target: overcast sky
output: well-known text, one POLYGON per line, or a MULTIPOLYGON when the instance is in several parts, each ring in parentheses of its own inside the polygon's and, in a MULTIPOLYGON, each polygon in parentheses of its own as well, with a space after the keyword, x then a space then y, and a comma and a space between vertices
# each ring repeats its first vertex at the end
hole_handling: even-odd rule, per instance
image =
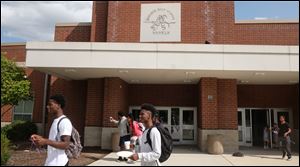
MULTIPOLYGON (((54 37, 54 29, 56 23, 81 22, 91 22, 92 5, 92 1, 22 1, 1 1, 1 43, 8 42, 42 41, 53 41, 54 37)), ((235 1, 235 16, 237 20, 248 19, 298 19, 299 9, 299 1, 290 2, 286 1, 272 2, 261 1, 259 2, 251 1, 253 2, 245 1, 243 2, 235 1)))

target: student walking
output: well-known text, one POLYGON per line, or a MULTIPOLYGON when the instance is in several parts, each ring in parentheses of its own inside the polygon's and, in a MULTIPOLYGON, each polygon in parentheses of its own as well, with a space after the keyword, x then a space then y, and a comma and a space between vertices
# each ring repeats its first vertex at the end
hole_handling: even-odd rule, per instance
POLYGON ((140 150, 139 153, 135 153, 130 157, 129 158, 135 161, 139 159, 141 160, 141 165, 144 166, 160 166, 160 164, 159 159, 161 155, 161 135, 157 128, 154 125, 154 116, 155 116, 157 112, 153 105, 149 104, 144 104, 141 106, 140 119, 141 121, 144 125, 146 129, 145 130, 143 134, 139 139, 140 146, 140 150), (152 148, 151 147, 149 143, 147 143, 147 136, 148 132, 151 128, 150 136, 152 148))
POLYGON ((287 154, 288 158, 287 160, 291 160, 292 157, 291 152, 291 141, 290 137, 291 129, 289 126, 289 124, 285 121, 285 117, 284 116, 280 116, 279 133, 280 134, 278 134, 281 147, 282 151, 282 159, 284 159, 287 154))
POLYGON ((65 149, 67 149, 70 143, 70 141, 72 130, 72 125, 70 120, 68 119, 63 119, 62 118, 66 117, 63 112, 63 109, 65 105, 65 100, 63 96, 61 95, 53 95, 55 96, 51 96, 49 101, 47 107, 49 114, 54 114, 55 118, 52 123, 50 130, 48 139, 44 138, 41 136, 34 134, 31 137, 32 141, 39 146, 48 145, 47 148, 47 158, 45 162, 45 166, 68 166, 69 162, 69 160, 65 152, 65 149), (59 127, 57 127, 59 120, 62 119, 60 123, 59 122, 59 127))

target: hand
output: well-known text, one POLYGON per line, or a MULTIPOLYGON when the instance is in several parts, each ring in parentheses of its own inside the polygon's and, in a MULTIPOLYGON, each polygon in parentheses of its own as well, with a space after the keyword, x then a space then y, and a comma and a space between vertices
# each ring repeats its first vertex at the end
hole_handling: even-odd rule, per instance
POLYGON ((47 144, 47 139, 46 139, 41 136, 35 134, 31 136, 32 141, 35 141, 33 142, 39 146, 42 146, 47 144))
POLYGON ((32 141, 36 141, 42 138, 42 136, 36 134, 32 134, 34 135, 31 135, 31 139, 32 141))
POLYGON ((138 154, 134 154, 128 158, 132 160, 135 161, 139 159, 138 154))
POLYGON ((112 122, 113 118, 111 116, 110 118, 110 122, 112 122))

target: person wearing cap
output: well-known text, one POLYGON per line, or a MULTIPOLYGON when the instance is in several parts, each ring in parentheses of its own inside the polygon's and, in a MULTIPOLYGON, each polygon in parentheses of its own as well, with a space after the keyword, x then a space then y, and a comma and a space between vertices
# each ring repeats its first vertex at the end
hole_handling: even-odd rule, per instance
POLYGON ((155 126, 155 116, 157 115, 157 111, 153 105, 145 103, 141 107, 141 111, 139 116, 141 121, 144 125, 146 129, 142 135, 139 139, 140 146, 140 150, 129 158, 135 161, 139 159, 141 160, 141 165, 144 166, 160 166, 159 158, 161 154, 161 135, 157 128, 155 126), (152 142, 152 150, 150 146, 147 142, 147 134, 149 129, 152 129, 150 134, 150 138, 152 142))
POLYGON ((50 130, 48 139, 44 138, 41 136, 34 134, 31 136, 31 140, 36 144, 39 146, 48 145, 47 150, 47 158, 44 165, 47 166, 68 166, 69 162, 69 160, 65 152, 65 149, 69 147, 72 129, 72 125, 70 120, 68 119, 63 119, 61 118, 66 117, 63 112, 63 109, 65 105, 65 100, 63 96, 59 94, 50 97, 47 107, 49 114, 54 114, 55 118, 52 123, 50 130), (57 126, 60 119, 62 119, 58 127, 57 126), (58 134, 58 129, 59 127, 59 132, 58 134))

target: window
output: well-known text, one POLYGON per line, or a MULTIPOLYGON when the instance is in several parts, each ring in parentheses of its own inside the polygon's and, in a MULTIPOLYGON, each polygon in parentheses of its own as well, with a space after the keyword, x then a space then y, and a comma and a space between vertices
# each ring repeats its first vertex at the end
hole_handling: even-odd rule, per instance
POLYGON ((30 121, 32 120, 32 116, 33 110, 34 102, 30 100, 26 101, 20 101, 14 108, 14 115, 13 120, 26 120, 30 121))

